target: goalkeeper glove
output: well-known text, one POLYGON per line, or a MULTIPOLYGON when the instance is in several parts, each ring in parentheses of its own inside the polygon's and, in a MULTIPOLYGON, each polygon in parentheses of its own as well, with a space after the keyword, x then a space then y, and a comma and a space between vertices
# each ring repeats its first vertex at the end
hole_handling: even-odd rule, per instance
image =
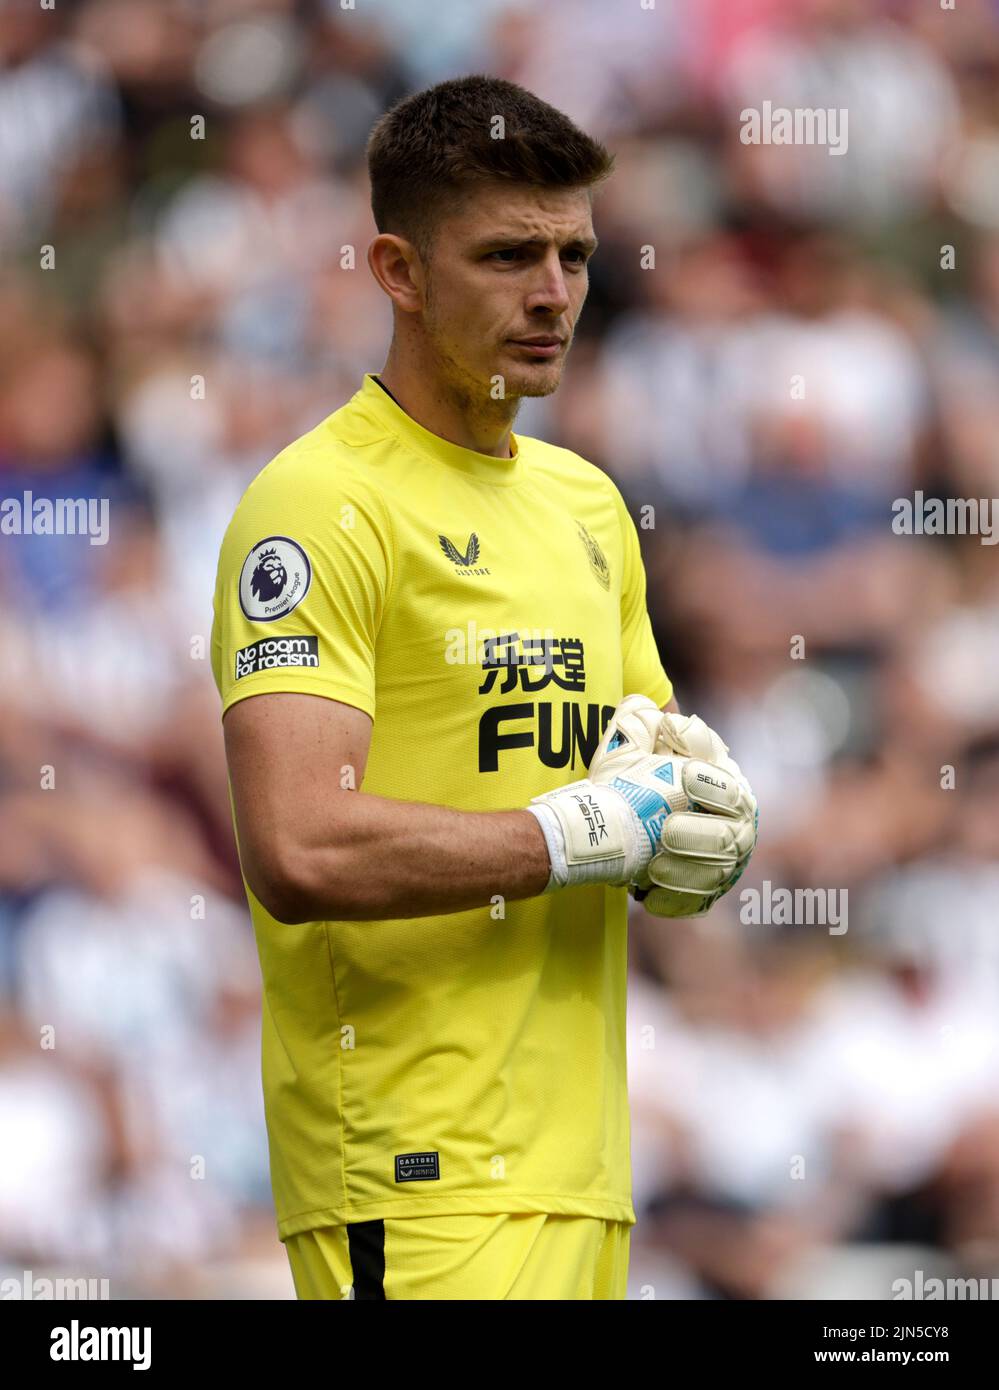
POLYGON ((751 788, 721 737, 697 716, 660 712, 647 697, 630 696, 619 706, 589 767, 590 778, 599 783, 622 774, 622 768, 638 765, 649 755, 669 755, 683 764, 680 778, 687 802, 664 823, 659 844, 642 875, 630 883, 633 895, 654 915, 669 917, 700 916, 733 886, 743 872, 756 844, 759 811, 751 788))
POLYGON ((628 886, 655 916, 700 916, 738 879, 755 844, 756 806, 752 793, 721 739, 696 716, 665 715, 644 696, 630 696, 619 706, 593 758, 587 778, 534 799, 528 809, 539 819, 548 845, 553 874, 545 891, 589 881, 628 886))

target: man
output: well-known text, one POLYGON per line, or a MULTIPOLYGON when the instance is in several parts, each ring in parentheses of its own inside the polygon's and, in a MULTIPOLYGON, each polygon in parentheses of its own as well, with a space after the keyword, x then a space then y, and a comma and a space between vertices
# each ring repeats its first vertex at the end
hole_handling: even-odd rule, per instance
POLYGON ((557 111, 511 83, 474 76, 445 83, 403 101, 377 123, 368 148, 375 225, 368 266, 393 305, 394 334, 385 366, 347 404, 276 457, 246 491, 223 543, 215 599, 212 664, 221 694, 235 825, 264 976, 264 1084, 278 1225, 300 1298, 623 1298, 631 1206, 625 1041, 627 885, 661 916, 702 912, 739 874, 755 838, 751 796, 717 734, 678 713, 651 635, 637 532, 608 476, 572 453, 510 432, 520 398, 555 391, 585 294, 593 237, 590 190, 610 172, 609 154, 557 111))

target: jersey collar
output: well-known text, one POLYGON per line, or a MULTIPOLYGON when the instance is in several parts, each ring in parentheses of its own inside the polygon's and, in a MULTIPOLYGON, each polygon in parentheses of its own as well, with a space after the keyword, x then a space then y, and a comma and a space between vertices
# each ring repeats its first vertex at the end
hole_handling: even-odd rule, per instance
POLYGON ((511 432, 510 439, 512 457, 503 459, 465 448, 433 434, 408 415, 380 383, 374 373, 366 373, 362 386, 356 397, 357 403, 407 445, 435 461, 492 484, 511 485, 521 480, 526 472, 520 440, 511 432))

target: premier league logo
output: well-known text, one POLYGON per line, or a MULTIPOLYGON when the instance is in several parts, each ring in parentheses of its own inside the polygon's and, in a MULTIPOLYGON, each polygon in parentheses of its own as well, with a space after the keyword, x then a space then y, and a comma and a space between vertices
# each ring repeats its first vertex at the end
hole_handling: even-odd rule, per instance
POLYGON ((251 589, 253 596, 263 602, 267 602, 276 598, 285 586, 288 578, 287 571, 274 547, 262 551, 251 579, 251 589))
POLYGON ((271 536, 259 542, 252 548, 243 564, 239 584, 240 604, 246 617, 255 622, 270 622, 286 616, 305 598, 311 584, 311 566, 305 551, 296 541, 284 536, 271 536))

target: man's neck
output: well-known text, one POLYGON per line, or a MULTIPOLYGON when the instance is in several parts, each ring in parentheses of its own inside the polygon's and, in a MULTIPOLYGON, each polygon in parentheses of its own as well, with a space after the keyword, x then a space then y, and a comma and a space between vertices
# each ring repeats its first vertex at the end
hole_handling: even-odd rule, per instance
POLYGON ((510 436, 519 400, 479 400, 439 381, 405 369, 391 354, 384 368, 375 379, 408 415, 424 428, 441 438, 467 449, 499 458, 511 458, 510 436))

